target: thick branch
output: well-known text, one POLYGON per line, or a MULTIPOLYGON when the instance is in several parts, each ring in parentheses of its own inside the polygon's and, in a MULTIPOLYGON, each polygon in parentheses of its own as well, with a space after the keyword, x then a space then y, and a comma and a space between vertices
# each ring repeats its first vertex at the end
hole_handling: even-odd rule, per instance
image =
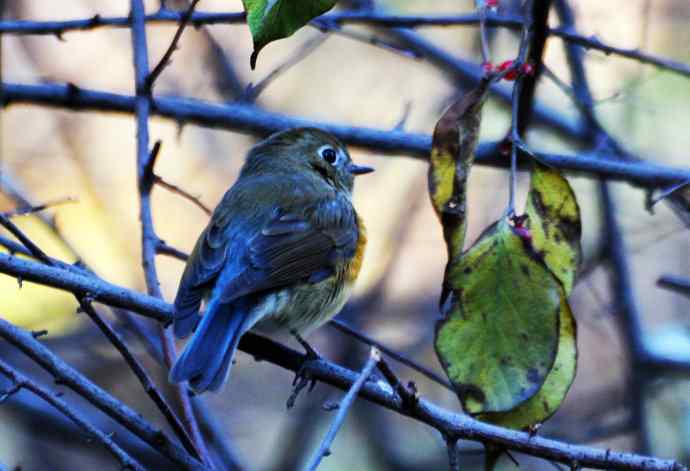
MULTIPOLYGON (((409 408, 391 388, 372 382, 365 384, 360 392, 361 396, 384 407, 429 425, 445 436, 490 443, 564 463, 576 462, 584 466, 603 469, 650 470, 682 470, 687 469, 674 462, 630 454, 570 445, 520 432, 505 429, 480 422, 468 416, 450 412, 420 398, 414 408, 409 408)), ((251 355, 292 371, 298 371, 305 365, 311 377, 344 390, 348 390, 357 377, 357 373, 323 360, 307 362, 306 356, 263 337, 248 332, 242 339, 239 349, 251 355)), ((0 254, 0 272, 75 292, 83 291, 84 280, 67 271, 0 254)), ((90 278, 90 285, 94 291, 104 295, 98 299, 103 302, 108 299, 117 305, 135 312, 144 312, 159 319, 171 320, 173 307, 159 299, 131 291, 95 278, 90 278)), ((25 353, 31 354, 35 347, 43 352, 47 349, 25 332, 19 339, 25 353)), ((0 336, 5 337, 8 332, 18 332, 16 328, 0 319, 0 336)), ((84 390, 80 382, 76 386, 84 390)), ((70 380, 69 386, 75 382, 70 380)))
MULTIPOLYGON (((254 106, 241 104, 216 104, 190 99, 166 97, 152 99, 152 114, 172 119, 180 123, 191 123, 259 135, 264 135, 291 127, 318 126, 332 133, 347 143, 380 152, 402 154, 417 158, 426 159, 430 153, 431 137, 427 135, 318 122, 263 110, 254 106)), ((566 170, 597 174, 608 179, 622 180, 648 187, 664 186, 690 179, 690 169, 681 168, 642 162, 624 162, 607 158, 608 154, 591 153, 575 156, 570 156, 535 152, 536 157, 547 165, 566 170)), ((133 113, 135 98, 131 96, 77 88, 73 85, 28 85, 3 83, 2 94, 5 104, 21 103, 33 104, 78 110, 109 111, 133 113)), ((483 143, 477 149, 477 164, 507 167, 508 159, 500 152, 498 143, 483 143)))

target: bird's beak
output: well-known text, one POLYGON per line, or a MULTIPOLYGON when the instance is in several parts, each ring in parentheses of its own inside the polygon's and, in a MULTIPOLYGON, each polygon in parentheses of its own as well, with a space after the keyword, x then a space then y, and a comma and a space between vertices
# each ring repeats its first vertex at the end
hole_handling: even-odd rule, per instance
POLYGON ((353 163, 349 163, 347 169, 351 174, 356 175, 360 175, 367 174, 373 172, 374 172, 375 169, 371 167, 365 166, 360 166, 353 163))

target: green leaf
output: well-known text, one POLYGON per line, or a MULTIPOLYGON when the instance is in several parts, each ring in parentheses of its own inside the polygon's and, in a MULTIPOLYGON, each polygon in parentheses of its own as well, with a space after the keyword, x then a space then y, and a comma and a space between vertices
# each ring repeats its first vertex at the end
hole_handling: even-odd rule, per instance
POLYGON ((564 399, 575 377, 577 358, 576 333, 576 323, 567 301, 567 296, 572 290, 581 255, 580 239, 581 229, 579 209, 574 193, 566 179, 556 170, 536 163, 531 176, 531 184, 526 211, 528 217, 527 224, 533 248, 543 259, 549 269, 562 284, 559 317, 560 322, 558 351, 554 364, 539 392, 527 401, 511 411, 499 413, 490 413, 479 415, 480 419, 494 424, 517 429, 526 428, 546 420, 556 411, 564 399))
POLYGON ((451 262, 446 272, 445 284, 451 292, 443 318, 437 323, 435 345, 438 356, 466 411, 473 414, 508 411, 525 402, 539 391, 553 365, 557 353, 559 330, 559 314, 563 290, 559 283, 532 249, 529 241, 517 235, 508 223, 502 220, 490 227, 470 249, 455 261, 451 262))
POLYGON ((470 169, 474 161, 474 154, 478 139, 482 108, 487 96, 489 80, 482 80, 477 87, 449 107, 438 121, 433 134, 432 147, 428 177, 430 195, 434 209, 442 223, 450 260, 461 254, 466 230, 466 184, 470 169))
POLYGON ((253 38, 254 50, 250 59, 251 69, 255 68, 256 60, 261 49, 271 42, 291 35, 314 18, 328 11, 335 6, 338 0, 242 0, 247 17, 247 21, 253 38))
POLYGON ((546 420, 559 408, 567 393, 575 377, 577 360, 576 335, 576 323, 566 299, 562 297, 559 314, 560 324, 559 341, 557 355, 553 366, 539 392, 527 401, 511 411, 500 413, 493 413, 481 414, 477 418, 481 420, 505 427, 517 429, 524 429, 546 420))
POLYGON ((580 211, 574 193, 567 180, 556 170, 535 162, 535 166, 531 176, 531 185, 526 208, 526 213, 528 217, 527 226, 532 236, 532 243, 535 249, 542 257, 547 266, 561 282, 565 290, 566 296, 571 293, 581 258, 581 248, 580 244, 581 232, 580 211))

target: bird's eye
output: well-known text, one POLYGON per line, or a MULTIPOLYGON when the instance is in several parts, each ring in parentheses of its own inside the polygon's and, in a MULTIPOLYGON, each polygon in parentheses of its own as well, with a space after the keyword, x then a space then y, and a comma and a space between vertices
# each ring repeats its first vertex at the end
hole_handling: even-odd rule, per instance
POLYGON ((321 155, 324 160, 330 164, 334 164, 337 160, 337 155, 336 151, 332 148, 328 147, 329 148, 326 148, 321 151, 321 155))

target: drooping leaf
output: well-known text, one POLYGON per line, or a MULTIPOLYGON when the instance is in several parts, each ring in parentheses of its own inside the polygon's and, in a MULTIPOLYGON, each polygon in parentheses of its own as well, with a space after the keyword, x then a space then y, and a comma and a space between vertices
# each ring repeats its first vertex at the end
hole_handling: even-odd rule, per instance
POLYGON ((566 296, 572 291, 578 267, 581 260, 581 248, 580 244, 581 232, 580 212, 574 193, 567 180, 556 170, 535 162, 535 166, 531 176, 531 186, 526 207, 527 225, 532 237, 532 243, 536 251, 541 254, 547 266, 561 282, 565 290, 566 296))
POLYGON ((504 219, 489 228, 471 248, 447 267, 445 283, 451 294, 444 317, 437 322, 435 345, 438 356, 466 411, 473 414, 508 411, 525 402, 539 391, 553 365, 557 353, 559 330, 559 313, 563 291, 558 281, 533 251, 529 242, 518 236, 504 219))
POLYGON ((535 162, 535 166, 531 176, 531 184, 526 211, 528 217, 527 224, 533 248, 543 259, 549 269, 562 284, 561 301, 559 316, 560 322, 558 351, 554 365, 538 393, 520 406, 508 412, 483 414, 479 416, 480 420, 511 428, 522 429, 542 422, 550 417, 562 403, 575 377, 577 357, 576 334, 576 324, 566 297, 572 290, 581 255, 580 239, 581 229, 579 209, 574 193, 566 179, 555 169, 551 169, 535 162))
POLYGON ((442 224, 450 260, 461 254, 466 230, 466 184, 470 169, 474 161, 474 154, 479 134, 482 107, 487 96, 489 80, 482 80, 477 87, 449 107, 438 121, 433 134, 432 149, 428 176, 429 190, 433 206, 442 224))
POLYGON ((523 429, 542 422, 549 418, 559 408, 567 393, 575 377, 577 359, 576 336, 576 323, 566 299, 562 297, 559 314, 560 328, 558 350, 554 364, 538 393, 516 408, 507 412, 481 414, 478 418, 483 421, 506 427, 517 429, 523 429))
POLYGON ((330 10, 336 4, 338 0, 242 0, 247 17, 247 21, 253 38, 254 50, 250 59, 251 69, 255 68, 256 60, 261 49, 270 42, 290 36, 314 18, 330 10))

